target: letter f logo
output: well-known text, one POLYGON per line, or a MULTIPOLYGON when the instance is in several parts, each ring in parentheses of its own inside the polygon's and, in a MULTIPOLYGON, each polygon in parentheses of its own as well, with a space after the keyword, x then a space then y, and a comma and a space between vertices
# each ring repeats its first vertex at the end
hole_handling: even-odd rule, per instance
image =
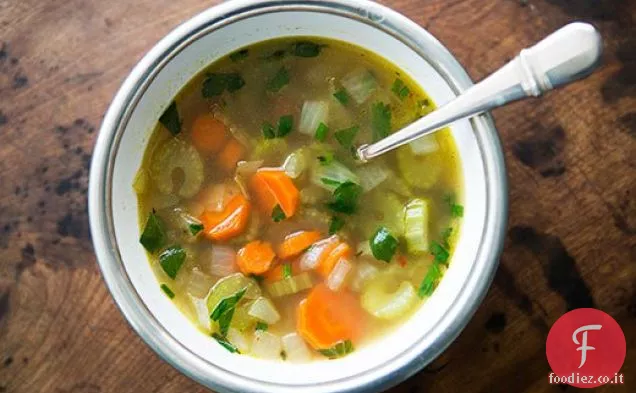
POLYGON ((586 355, 588 350, 595 350, 596 348, 587 345, 588 341, 588 330, 599 330, 603 327, 600 325, 585 325, 575 330, 572 336, 572 339, 574 343, 581 346, 577 348, 577 351, 581 351, 581 362, 578 368, 580 369, 586 362, 586 355), (582 332, 582 342, 578 342, 577 335, 582 332))

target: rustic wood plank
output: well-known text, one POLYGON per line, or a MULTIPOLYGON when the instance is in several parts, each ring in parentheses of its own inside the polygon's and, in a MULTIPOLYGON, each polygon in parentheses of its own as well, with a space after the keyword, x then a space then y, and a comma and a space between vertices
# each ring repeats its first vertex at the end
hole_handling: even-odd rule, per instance
MULTIPOLYGON (((636 1, 498 0, 400 0, 386 3, 425 26, 454 52, 472 76, 479 79, 540 38, 571 20, 589 20, 601 29, 606 45, 603 68, 588 79, 535 101, 526 101, 493 112, 504 144, 509 173, 511 206, 508 237, 500 268, 491 290, 467 328, 438 360, 391 392, 561 392, 562 388, 548 385, 549 368, 545 356, 545 339, 550 325, 568 309, 593 305, 613 315, 624 329, 628 342, 627 359, 622 371, 628 380, 625 386, 605 386, 597 391, 633 392, 636 358, 636 152, 636 1)), ((67 1, 0 1, 0 308, 0 392, 207 392, 162 361, 132 332, 112 302, 97 270, 87 225, 86 206, 88 163, 100 120, 118 86, 137 60, 170 29, 215 2, 154 0, 122 1, 71 0, 67 1)))

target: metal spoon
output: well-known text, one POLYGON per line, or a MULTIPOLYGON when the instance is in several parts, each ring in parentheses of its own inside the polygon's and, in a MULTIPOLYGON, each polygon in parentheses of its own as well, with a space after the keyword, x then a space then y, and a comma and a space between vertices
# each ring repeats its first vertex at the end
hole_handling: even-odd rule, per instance
POLYGON ((513 101, 532 96, 536 97, 552 89, 585 77, 593 71, 599 63, 602 52, 602 39, 598 31, 591 24, 576 22, 567 25, 553 33, 532 47, 522 50, 517 57, 483 80, 462 93, 454 99, 433 112, 385 138, 372 144, 359 147, 357 154, 360 160, 364 162, 423 136, 430 134, 456 120, 474 116, 513 101))

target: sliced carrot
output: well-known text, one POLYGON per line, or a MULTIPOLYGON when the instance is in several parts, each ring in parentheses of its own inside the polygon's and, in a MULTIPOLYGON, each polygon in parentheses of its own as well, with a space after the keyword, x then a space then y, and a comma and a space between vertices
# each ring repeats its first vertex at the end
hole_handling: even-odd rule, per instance
POLYGON ((330 349, 339 342, 349 339, 354 342, 359 338, 365 327, 365 315, 357 299, 347 291, 332 292, 325 284, 321 283, 312 289, 307 298, 300 303, 298 310, 297 331, 314 349, 330 349))
POLYGON ((250 188, 255 195, 262 211, 266 214, 271 214, 276 205, 279 205, 287 218, 292 217, 296 212, 299 202, 299 192, 291 179, 283 170, 270 168, 260 168, 252 177, 250 181, 250 188))
POLYGON ((218 163, 225 171, 230 172, 235 170, 237 164, 243 157, 245 153, 245 149, 237 140, 232 138, 228 142, 225 146, 221 151, 218 157, 218 163))
POLYGON ((220 121, 216 119, 210 114, 203 114, 196 118, 192 126, 192 141, 195 147, 202 152, 209 153, 217 153, 223 146, 228 136, 227 130, 224 124, 220 121))
MULTIPOLYGON (((268 283, 279 281, 283 279, 283 273, 284 265, 291 262, 287 262, 283 263, 277 265, 271 269, 266 273, 263 276, 266 282, 270 282, 268 283)), ((291 263, 291 270, 292 276, 294 276, 302 273, 300 266, 300 260, 296 260, 291 263)))
POLYGON ((320 239, 320 233, 316 231, 299 231, 286 236, 278 250, 278 256, 282 259, 287 259, 298 255, 320 239))
POLYGON ((237 256, 237 264, 240 270, 245 274, 254 274, 259 275, 268 271, 273 265, 276 255, 270 243, 258 240, 250 242, 238 251, 237 256))
POLYGON ((249 201, 242 195, 236 195, 226 205, 221 212, 206 211, 199 217, 204 226, 204 234, 212 240, 219 241, 223 241, 228 240, 242 233, 248 224, 251 207, 249 201))
POLYGON ((341 242, 328 253, 322 254, 326 257, 321 258, 316 270, 319 274, 325 278, 327 278, 337 263, 341 258, 350 258, 353 252, 351 248, 346 242, 341 242))

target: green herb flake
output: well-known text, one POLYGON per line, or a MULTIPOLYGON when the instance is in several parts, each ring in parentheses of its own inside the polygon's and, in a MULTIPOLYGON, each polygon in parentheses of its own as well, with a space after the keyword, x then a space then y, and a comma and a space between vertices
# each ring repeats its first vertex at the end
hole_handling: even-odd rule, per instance
POLYGON ((464 211, 464 209, 462 205, 458 204, 453 204, 451 207, 451 215, 456 218, 460 218, 463 217, 464 211))
POLYGON ((354 126, 349 128, 340 130, 335 132, 334 135, 335 138, 344 149, 350 149, 353 145, 356 136, 359 130, 359 126, 354 126))
POLYGON ((404 100, 410 93, 409 89, 406 85, 401 79, 397 78, 394 82, 392 86, 392 91, 400 100, 404 100))
POLYGON ((285 67, 281 67, 273 77, 268 81, 266 86, 267 90, 273 92, 277 92, 289 83, 289 73, 285 67))
POLYGON ((211 319, 218 322, 221 334, 224 336, 226 335, 230 325, 236 306, 247 290, 247 288, 243 288, 243 289, 233 295, 227 297, 221 300, 217 305, 212 312, 210 316, 211 319))
POLYGON ((268 329, 268 324, 263 322, 258 321, 255 327, 256 332, 257 331, 267 331, 268 329))
POLYGON ((333 192, 332 201, 327 204, 330 209, 336 212, 347 214, 353 214, 357 209, 358 199, 362 192, 362 187, 352 182, 348 181, 339 185, 333 192))
POLYGON ((431 295, 437 286, 441 277, 441 273, 436 263, 432 264, 418 289, 418 297, 423 298, 431 295))
POLYGON ((331 179, 327 178, 320 178, 321 182, 327 186, 333 186, 337 187, 341 185, 342 183, 336 180, 331 179))
POLYGON ((317 57, 320 53, 322 48, 321 46, 315 43, 307 41, 303 41, 292 44, 292 52, 295 56, 309 58, 313 57, 317 57))
POLYGON ((347 105, 350 99, 350 97, 348 93, 347 93, 345 89, 340 89, 334 93, 333 96, 343 105, 347 105))
POLYGON ((381 260, 386 262, 390 262, 397 250, 399 242, 390 232, 386 227, 382 226, 376 232, 370 240, 369 244, 373 255, 377 260, 381 260))
POLYGON ((192 223, 188 225, 189 230, 192 235, 192 236, 196 236, 199 233, 204 229, 204 225, 200 223, 192 223))
POLYGON ((391 128, 391 111, 389 105, 381 102, 378 102, 372 105, 372 117, 371 121, 372 135, 373 141, 375 142, 386 137, 390 134, 391 128))
POLYGON ((261 128, 262 134, 265 140, 266 139, 273 139, 276 137, 276 133, 274 128, 272 124, 268 122, 264 122, 261 128))
POLYGON ((248 49, 244 49, 237 51, 229 55, 229 57, 233 62, 237 62, 244 59, 248 57, 249 53, 248 49))
POLYGON ((245 84, 244 79, 237 73, 211 73, 213 74, 208 74, 202 85, 202 94, 204 98, 212 98, 220 95, 225 91, 234 92, 242 88, 245 84))
POLYGON ((284 212, 279 204, 277 204, 273 209, 271 216, 273 221, 276 222, 280 222, 286 219, 287 218, 284 212))
POLYGON ((140 238, 140 242, 148 252, 153 253, 164 247, 166 239, 166 235, 163 222, 153 211, 149 216, 144 228, 144 230, 140 238))
POLYGON ((284 115, 279 118, 276 136, 280 138, 287 136, 292 131, 293 127, 293 116, 291 115, 284 115))
POLYGON ((287 263, 286 263, 282 265, 282 276, 284 279, 291 278, 292 276, 292 269, 291 264, 287 263))
POLYGON ((159 122, 166 127, 167 130, 174 136, 181 132, 181 122, 178 111, 177 106, 175 101, 172 101, 170 105, 166 109, 160 117, 159 122))
POLYGON ((159 261, 160 265, 164 271, 170 278, 175 279, 179 270, 183 264, 186 258, 186 253, 184 249, 180 246, 171 246, 162 252, 159 256, 159 261))
POLYGON ((353 345, 350 340, 346 340, 338 343, 333 347, 328 349, 322 349, 317 351, 322 354, 322 355, 330 359, 334 359, 343 357, 352 352, 354 349, 353 345))
POLYGON ((331 235, 335 234, 343 228, 345 224, 345 222, 341 217, 337 216, 332 216, 329 227, 329 235, 331 235))
POLYGON ((328 132, 328 126, 321 122, 317 128, 317 129, 315 133, 315 140, 322 142, 324 142, 326 139, 328 132))
POLYGON ((226 338, 222 336, 217 333, 213 333, 212 336, 218 343, 230 352, 240 354, 240 352, 236 346, 229 342, 226 338))
POLYGON ((333 153, 329 152, 328 152, 324 154, 317 157, 317 158, 321 165, 329 165, 334 159, 335 158, 333 153))
POLYGON ((433 241, 430 243, 429 250, 432 256, 433 255, 435 262, 440 263, 446 265, 450 256, 449 251, 436 241, 433 241))
POLYGON ((447 249, 451 248, 450 247, 450 238, 452 235, 453 231, 453 227, 448 227, 442 231, 441 236, 443 246, 447 249))
POLYGON ((172 299, 175 297, 175 293, 165 284, 161 284, 160 288, 161 288, 164 293, 171 299, 172 299))
POLYGON ((258 283, 260 283, 264 281, 264 277, 260 275, 252 274, 250 274, 249 277, 253 279, 258 283))

